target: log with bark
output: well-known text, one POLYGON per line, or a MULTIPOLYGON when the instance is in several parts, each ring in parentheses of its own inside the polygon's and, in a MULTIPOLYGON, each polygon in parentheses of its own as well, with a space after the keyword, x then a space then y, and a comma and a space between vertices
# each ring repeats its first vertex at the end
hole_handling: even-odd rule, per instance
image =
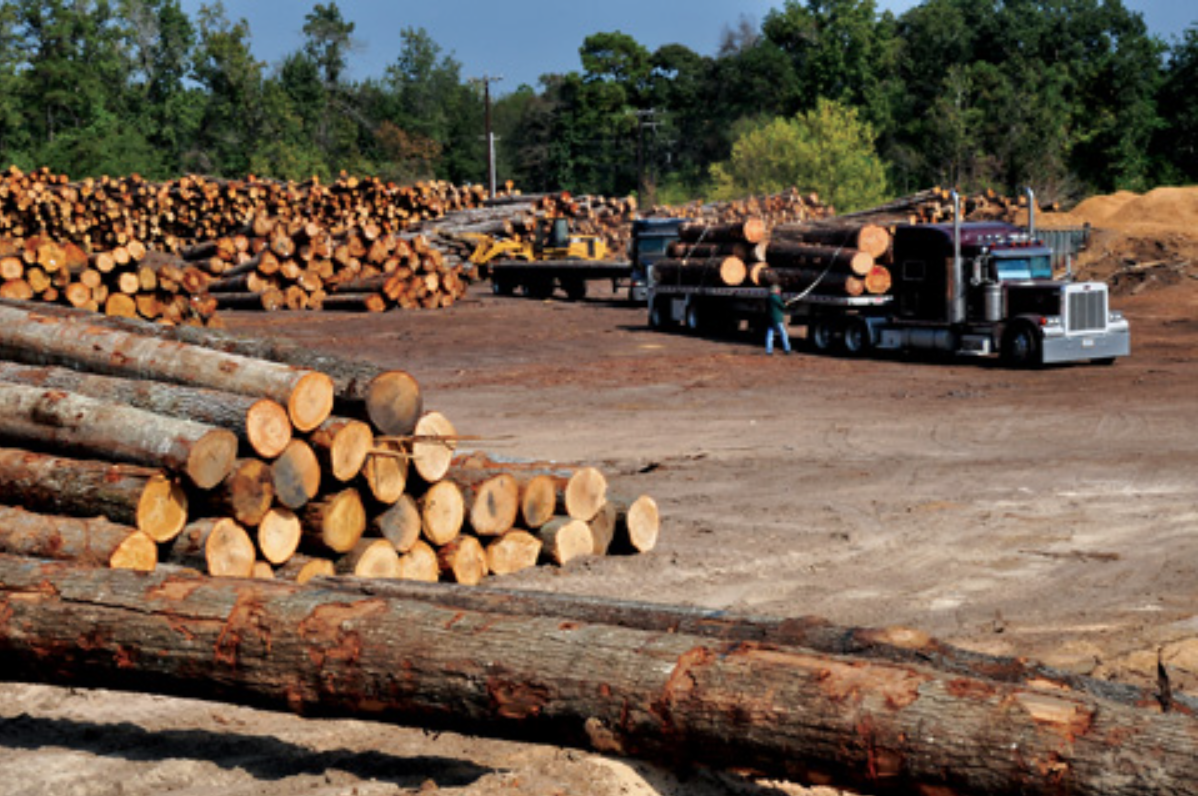
POLYGON ((11 506, 0 506, 0 552, 11 555, 70 561, 79 566, 152 571, 158 563, 158 545, 147 534, 127 525, 115 523, 101 516, 93 516, 89 518, 38 513, 11 506))
POLYGON ((295 427, 301 431, 311 431, 330 415, 333 405, 334 389, 331 379, 323 373, 215 351, 206 348, 117 331, 88 323, 68 320, 62 316, 40 313, 35 310, 3 305, 0 309, 0 357, 22 363, 61 365, 108 375, 145 378, 274 399, 285 406, 295 427))
POLYGON ((9 680, 206 697, 317 716, 348 716, 578 747, 643 759, 676 768, 699 766, 871 791, 973 794, 1101 794, 1109 796, 1189 792, 1198 779, 1197 724, 1191 713, 1132 706, 1036 681, 1014 683, 941 671, 924 665, 828 655, 796 647, 719 640, 685 633, 661 633, 547 617, 464 610, 428 602, 308 589, 281 581, 215 580, 184 572, 130 573, 0 557, 0 643, 9 680))
POLYGON ((0 448, 0 502, 47 514, 59 514, 78 517, 103 516, 115 523, 134 527, 158 542, 168 541, 180 532, 188 518, 188 497, 178 481, 168 476, 163 470, 115 464, 105 461, 78 459, 42 454, 20 449, 0 448))
POLYGON ((748 270, 743 260, 733 256, 719 256, 709 259, 684 260, 676 259, 659 259, 653 266, 656 281, 665 285, 734 287, 742 285, 748 276, 748 270))

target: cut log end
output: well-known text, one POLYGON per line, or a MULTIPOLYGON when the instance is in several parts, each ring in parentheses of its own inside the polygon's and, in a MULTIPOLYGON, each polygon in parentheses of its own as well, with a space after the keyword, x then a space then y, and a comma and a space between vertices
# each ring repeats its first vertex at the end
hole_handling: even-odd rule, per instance
POLYGON ((297 515, 290 510, 282 507, 275 507, 266 512, 258 526, 256 536, 259 549, 264 559, 271 564, 281 565, 288 561, 299 547, 302 535, 301 523, 297 515))
POLYGON ((537 566, 543 545, 541 540, 528 531, 517 529, 509 532, 487 545, 485 551, 488 570, 491 574, 498 575, 511 574, 537 566))
POLYGON ((293 439, 284 451, 271 465, 273 483, 278 502, 287 508, 299 509, 316 496, 320 488, 321 474, 319 462, 315 454, 307 443, 298 439, 293 439))
POLYGON ((596 516, 606 501, 607 480, 600 471, 592 467, 579 468, 570 478, 565 489, 565 506, 567 514, 574 519, 588 522, 596 516))
POLYGON ((313 371, 303 375, 296 383, 288 399, 288 413, 295 428, 303 433, 314 430, 330 416, 334 402, 334 384, 331 378, 320 372, 313 371))
POLYGON ((520 509, 523 523, 526 528, 534 530, 540 528, 554 516, 557 497, 557 479, 548 475, 535 475, 522 487, 520 509))
POLYGON ((339 573, 365 578, 399 579, 402 572, 400 556, 387 539, 362 539, 344 556, 337 563, 336 568, 339 573))
POLYGON ((256 559, 256 552, 253 542, 246 530, 234 521, 226 518, 218 521, 206 539, 204 553, 209 574, 215 577, 251 577, 256 559))
POLYGON ((423 399, 418 383, 410 374, 402 371, 387 371, 374 378, 368 387, 366 399, 367 412, 372 425, 385 435, 397 436, 411 434, 415 428, 423 412, 423 399))
POLYGON ((272 400, 263 398, 257 401, 246 411, 246 439, 255 452, 264 459, 274 459, 284 451, 292 438, 292 425, 287 409, 272 400))
POLYGON ((204 490, 213 489, 225 479, 232 470, 236 461, 238 442, 237 437, 230 431, 223 429, 214 429, 199 439, 190 449, 185 467, 186 474, 197 487, 204 490))
POLYGON ((386 505, 395 504, 404 493, 407 486, 409 463, 407 452, 402 444, 391 440, 384 440, 377 443, 376 448, 377 452, 367 457, 362 469, 362 474, 375 500, 386 505))
POLYGON ((520 506, 520 493, 519 484, 513 475, 504 473, 488 479, 474 489, 469 514, 470 527, 480 536, 497 536, 511 529, 515 524, 520 506))
POLYGON ((448 580, 465 585, 478 585, 488 574, 486 554, 482 544, 476 536, 463 535, 438 550, 438 559, 442 575, 448 580))
POLYGON ((142 531, 136 531, 128 536, 116 549, 109 558, 109 566, 114 569, 120 569, 147 572, 152 571, 156 568, 158 560, 158 547, 154 539, 142 531))
POLYGON ((419 502, 421 512, 423 533, 431 543, 438 546, 447 544, 459 535, 465 518, 465 508, 461 488, 451 481, 440 481, 429 488, 419 502))
POLYGON ((434 411, 424 414, 417 423, 414 430, 416 437, 412 451, 412 465, 423 480, 431 484, 441 480, 449 470, 456 447, 456 431, 452 423, 441 413, 434 411))
POLYGON ((619 546, 624 552, 643 553, 649 552, 656 546, 660 530, 660 516, 657 504, 651 497, 645 495, 636 499, 628 508, 621 527, 617 528, 619 546))
POLYGON ((439 582, 440 566, 437 554, 433 547, 422 540, 418 540, 408 552, 401 556, 400 579, 427 582, 439 582))
POLYGON ((188 506, 187 495, 181 484, 163 474, 157 474, 148 480, 138 502, 136 513, 137 528, 155 542, 166 542, 176 537, 186 524, 188 516, 188 506))

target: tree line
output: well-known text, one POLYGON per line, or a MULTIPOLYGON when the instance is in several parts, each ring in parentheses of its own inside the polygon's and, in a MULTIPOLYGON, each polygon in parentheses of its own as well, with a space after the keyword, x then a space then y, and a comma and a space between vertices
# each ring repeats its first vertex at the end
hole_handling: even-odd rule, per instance
MULTIPOLYGON (((650 50, 622 32, 597 32, 581 42, 579 68, 503 94, 492 102, 499 176, 527 192, 565 190, 671 201, 778 190, 789 185, 830 196, 841 210, 937 184, 1010 191, 1031 183, 1043 197, 1066 200, 1090 193, 1198 181, 1198 25, 1169 43, 1149 34, 1142 18, 1117 0, 928 0, 900 15, 879 11, 873 0, 785 0, 758 24, 745 18, 724 27, 718 52, 705 56, 677 43, 650 50)), ((75 177, 136 173, 159 180, 187 173, 303 180, 346 172, 402 181, 445 179, 458 183, 483 182, 487 173, 483 86, 464 77, 461 64, 420 28, 402 29, 398 54, 378 77, 347 79, 355 28, 334 2, 316 3, 305 17, 302 46, 270 65, 254 57, 248 22, 230 19, 221 2, 206 4, 191 18, 176 0, 6 0, 0 3, 0 159, 26 170, 42 165, 75 177)))

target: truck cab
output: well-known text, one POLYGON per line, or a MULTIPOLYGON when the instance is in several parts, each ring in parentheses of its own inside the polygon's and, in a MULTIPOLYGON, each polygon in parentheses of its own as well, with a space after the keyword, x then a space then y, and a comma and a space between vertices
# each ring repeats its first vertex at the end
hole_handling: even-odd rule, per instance
POLYGON ((667 249, 670 243, 678 239, 678 231, 687 219, 669 218, 634 219, 628 254, 632 267, 630 297, 633 301, 642 302, 647 300, 650 271, 651 266, 659 260, 667 257, 667 249))
POLYGON ((871 323, 878 349, 933 348, 968 355, 1000 354, 1012 365, 1048 364, 1088 359, 1106 363, 1130 353, 1130 335, 1127 322, 1119 312, 1110 310, 1108 289, 1104 283, 1054 280, 1052 270, 1052 250, 1020 227, 998 222, 899 226, 894 232, 892 293, 896 298, 892 320, 871 323))

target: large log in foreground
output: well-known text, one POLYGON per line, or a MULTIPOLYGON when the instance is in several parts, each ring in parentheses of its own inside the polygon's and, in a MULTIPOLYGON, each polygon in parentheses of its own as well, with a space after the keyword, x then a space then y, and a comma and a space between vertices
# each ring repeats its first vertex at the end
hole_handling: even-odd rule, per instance
POLYGON ((427 602, 362 596, 271 581, 220 581, 176 570, 134 574, 0 556, 0 647, 8 680, 123 689, 227 700, 310 715, 347 716, 591 748, 679 767, 695 764, 874 791, 973 794, 1130 794, 1193 793, 1198 777, 1198 724, 1193 715, 1132 707, 1045 685, 1004 683, 920 666, 821 654, 807 650, 548 618, 446 608, 427 602))

